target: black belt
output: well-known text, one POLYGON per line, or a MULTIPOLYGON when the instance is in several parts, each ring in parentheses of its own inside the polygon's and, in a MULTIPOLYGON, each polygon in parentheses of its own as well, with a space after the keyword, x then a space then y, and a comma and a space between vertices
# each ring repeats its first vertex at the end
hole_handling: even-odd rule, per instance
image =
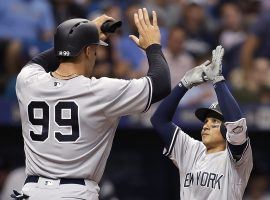
MULTIPOLYGON (((76 184, 85 185, 85 183, 84 179, 77 179, 65 178, 61 178, 60 180, 60 184, 76 184)), ((32 176, 28 176, 26 179, 24 184, 29 183, 37 183, 40 177, 38 176, 30 175, 32 176)))

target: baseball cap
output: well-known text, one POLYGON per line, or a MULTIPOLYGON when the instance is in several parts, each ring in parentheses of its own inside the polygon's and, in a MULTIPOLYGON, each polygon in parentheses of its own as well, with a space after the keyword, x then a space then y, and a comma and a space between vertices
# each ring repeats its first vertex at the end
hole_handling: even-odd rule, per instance
POLYGON ((213 102, 209 108, 199 108, 195 111, 195 115, 200 121, 204 122, 207 117, 212 117, 218 119, 222 121, 224 121, 224 118, 219 106, 218 102, 214 102, 214 104, 213 102))

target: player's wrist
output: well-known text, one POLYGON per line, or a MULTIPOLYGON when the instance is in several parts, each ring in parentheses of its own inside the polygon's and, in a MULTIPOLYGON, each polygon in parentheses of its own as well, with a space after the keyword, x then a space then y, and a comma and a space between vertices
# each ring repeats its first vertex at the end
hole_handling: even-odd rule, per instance
POLYGON ((179 87, 183 88, 183 87, 187 90, 188 90, 193 86, 190 86, 190 83, 186 80, 184 79, 186 78, 182 78, 180 82, 178 84, 179 87))
POLYGON ((212 81, 212 83, 213 85, 221 81, 224 81, 225 79, 223 75, 219 75, 215 77, 212 81))
POLYGON ((161 44, 155 43, 150 45, 145 49, 146 53, 152 53, 156 51, 160 51, 162 47, 161 44))

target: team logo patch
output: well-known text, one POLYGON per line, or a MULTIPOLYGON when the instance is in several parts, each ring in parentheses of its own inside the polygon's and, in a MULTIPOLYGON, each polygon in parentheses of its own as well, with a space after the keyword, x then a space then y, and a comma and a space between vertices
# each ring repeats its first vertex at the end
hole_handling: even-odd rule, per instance
POLYGON ((61 87, 62 85, 62 83, 60 82, 55 81, 54 83, 54 87, 61 87))
POLYGON ((47 186, 52 185, 53 185, 53 182, 51 181, 45 181, 45 185, 49 185, 47 186))
POLYGON ((232 130, 234 134, 238 134, 242 132, 243 130, 243 126, 238 126, 236 127, 232 130))
POLYGON ((218 104, 218 102, 215 102, 208 108, 212 109, 216 109, 218 104))

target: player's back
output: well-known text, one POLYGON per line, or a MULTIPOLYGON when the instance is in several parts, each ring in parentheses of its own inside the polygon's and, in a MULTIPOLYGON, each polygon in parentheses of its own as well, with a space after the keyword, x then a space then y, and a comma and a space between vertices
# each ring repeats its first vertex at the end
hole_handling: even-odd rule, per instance
POLYGON ((68 80, 60 80, 53 77, 50 73, 46 73, 43 68, 36 64, 31 64, 22 69, 17 79, 16 90, 20 108, 23 135, 25 143, 26 163, 26 171, 28 175, 34 174, 51 178, 59 178, 63 177, 76 178, 88 178, 98 182, 104 170, 105 164, 110 151, 115 130, 118 123, 119 117, 115 115, 110 115, 110 111, 109 107, 111 102, 106 101, 106 95, 102 91, 108 84, 108 80, 104 79, 87 78, 83 76, 78 76, 68 80))

